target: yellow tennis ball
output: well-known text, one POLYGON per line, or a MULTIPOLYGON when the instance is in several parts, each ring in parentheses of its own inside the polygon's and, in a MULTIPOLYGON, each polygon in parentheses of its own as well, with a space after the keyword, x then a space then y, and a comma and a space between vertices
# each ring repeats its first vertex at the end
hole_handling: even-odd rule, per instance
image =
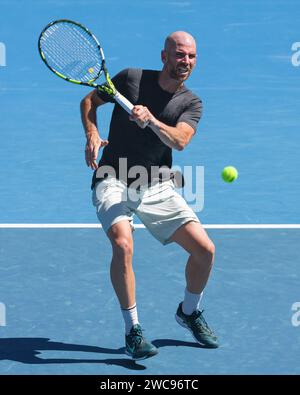
POLYGON ((91 75, 94 71, 94 68, 92 67, 88 69, 88 71, 91 75))
POLYGON ((232 166, 227 166, 223 169, 222 173, 222 177, 224 181, 230 183, 237 179, 238 175, 238 172, 236 168, 232 166))

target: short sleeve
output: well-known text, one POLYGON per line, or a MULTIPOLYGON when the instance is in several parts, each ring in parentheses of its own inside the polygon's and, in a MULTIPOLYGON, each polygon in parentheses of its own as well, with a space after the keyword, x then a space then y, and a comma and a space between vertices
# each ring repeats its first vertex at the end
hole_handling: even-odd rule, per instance
POLYGON ((202 113, 203 107, 202 102, 198 97, 194 96, 190 103, 186 108, 185 110, 180 116, 177 121, 177 123, 181 122, 185 122, 189 125, 196 131, 198 123, 202 115, 202 113))
MULTIPOLYGON (((124 69, 112 78, 112 81, 117 90, 121 92, 124 91, 125 87, 126 87, 128 74, 128 69, 124 69)), ((98 90, 97 89, 97 93, 99 97, 99 98, 105 102, 109 102, 113 103, 114 101, 115 100, 106 93, 98 90)))

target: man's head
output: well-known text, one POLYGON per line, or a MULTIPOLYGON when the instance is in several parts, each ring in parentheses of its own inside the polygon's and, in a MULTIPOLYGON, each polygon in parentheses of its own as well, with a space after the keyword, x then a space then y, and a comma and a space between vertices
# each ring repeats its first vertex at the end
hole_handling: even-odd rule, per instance
POLYGON ((176 31, 169 35, 166 39, 164 48, 161 53, 162 62, 165 64, 163 69, 169 76, 171 78, 181 82, 185 81, 189 76, 196 63, 196 44, 195 40, 189 33, 182 31, 176 31))

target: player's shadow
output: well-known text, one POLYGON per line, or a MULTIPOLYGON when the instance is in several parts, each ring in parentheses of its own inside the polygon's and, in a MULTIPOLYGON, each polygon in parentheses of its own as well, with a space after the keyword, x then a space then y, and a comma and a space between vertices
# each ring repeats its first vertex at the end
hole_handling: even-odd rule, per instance
POLYGON ((62 351, 83 352, 103 354, 115 354, 120 356, 124 354, 124 348, 115 349, 105 348, 94 346, 70 344, 59 342, 54 342, 47 338, 2 338, 0 341, 0 360, 6 360, 15 361, 26 364, 56 364, 63 363, 67 364, 84 363, 89 363, 113 365, 120 366, 132 370, 144 370, 146 367, 137 363, 133 360, 122 358, 94 359, 55 358, 44 358, 40 357, 41 351, 62 351))
MULTIPOLYGON (((40 355, 42 351, 61 351, 82 352, 104 354, 124 355, 124 347, 116 349, 106 348, 94 346, 73 344, 52 341, 48 338, 2 338, 0 341, 0 360, 7 360, 14 361, 26 364, 56 364, 63 363, 67 364, 84 363, 89 363, 113 365, 120 366, 132 370, 146 370, 145 366, 139 364, 132 360, 123 358, 94 359, 72 358, 42 358, 40 355)), ((174 346, 195 347, 201 347, 197 343, 167 339, 157 339, 151 342, 158 348, 174 346)))
POLYGON ((182 347, 201 348, 206 348, 195 342, 190 342, 177 340, 171 339, 157 339, 152 341, 152 342, 157 348, 168 347, 182 347))

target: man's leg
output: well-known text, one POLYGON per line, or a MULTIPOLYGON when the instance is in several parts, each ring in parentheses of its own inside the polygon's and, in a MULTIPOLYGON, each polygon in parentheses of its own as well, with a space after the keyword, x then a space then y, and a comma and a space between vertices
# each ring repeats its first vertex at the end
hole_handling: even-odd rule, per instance
POLYGON ((214 245, 203 228, 200 223, 192 221, 178 228, 170 239, 183 247, 190 255, 186 267, 185 273, 186 277, 187 289, 190 293, 199 294, 203 291, 207 282, 213 265, 215 250, 214 245))
POLYGON ((135 305, 135 278, 132 266, 133 248, 133 240, 131 227, 129 221, 125 220, 112 225, 108 232, 108 236, 111 242, 113 254, 110 271, 111 279, 112 283, 122 309, 127 309, 135 305))
POLYGON ((125 220, 112 225, 108 232, 108 236, 112 245, 113 254, 110 272, 112 283, 120 304, 125 324, 125 331, 126 353, 131 356, 134 360, 141 360, 156 355, 158 351, 155 347, 143 337, 142 330, 138 320, 137 310, 135 298, 135 278, 132 265, 133 249, 133 240, 131 227, 129 221, 125 220))
POLYGON ((200 223, 191 221, 178 228, 170 239, 183 247, 190 255, 187 262, 185 271, 186 281, 186 288, 184 301, 179 305, 175 316, 178 323, 188 329, 193 335, 196 341, 200 344, 207 347, 218 347, 218 343, 216 337, 206 323, 202 314, 198 309, 198 305, 200 301, 202 294, 209 277, 213 265, 215 250, 214 245, 203 228, 200 223))

